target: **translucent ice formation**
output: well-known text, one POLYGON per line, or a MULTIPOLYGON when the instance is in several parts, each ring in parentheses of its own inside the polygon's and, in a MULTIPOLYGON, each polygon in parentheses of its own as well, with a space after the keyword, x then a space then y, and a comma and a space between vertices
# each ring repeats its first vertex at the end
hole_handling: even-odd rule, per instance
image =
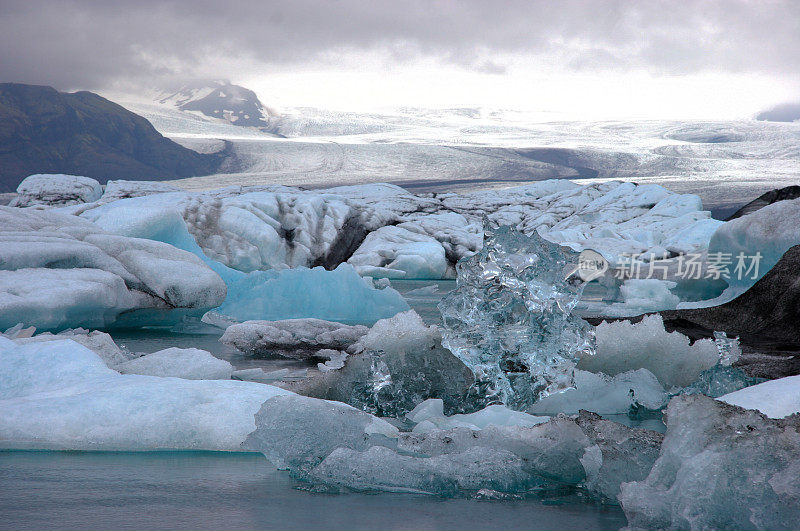
POLYGON ((668 390, 674 387, 685 387, 696 381, 702 372, 716 365, 720 360, 720 352, 712 339, 700 340, 691 345, 688 337, 676 332, 669 333, 665 330, 662 317, 656 314, 646 316, 638 323, 633 324, 629 321, 603 322, 596 328, 597 348, 595 355, 581 357, 577 368, 593 372, 602 372, 611 376, 638 369, 646 369, 656 376, 663 386, 668 390))
POLYGON ((628 519, 629 527, 637 529, 794 529, 800 517, 800 461, 796 458, 800 450, 800 420, 797 416, 776 420, 770 419, 757 411, 741 409, 701 395, 675 397, 671 401, 666 414, 667 429, 658 458, 646 479, 623 484, 619 498, 628 519))
POLYGON ((666 405, 669 397, 655 376, 647 369, 637 369, 618 374, 612 377, 601 373, 596 374, 588 371, 574 370, 574 387, 541 398, 528 411, 533 414, 552 415, 560 413, 577 414, 581 409, 600 414, 625 414, 639 409, 656 410, 666 405))
POLYGON ((532 426, 488 426, 479 430, 466 427, 447 429, 434 429, 420 433, 400 434, 395 444, 374 445, 362 451, 351 443, 333 451, 317 465, 300 475, 311 482, 357 490, 374 491, 415 492, 445 496, 474 495, 485 489, 505 494, 524 493, 536 489, 580 486, 591 496, 610 501, 616 500, 620 483, 644 479, 657 457, 661 436, 657 433, 630 428, 601 419, 595 415, 584 413, 576 418, 561 417, 532 426))
POLYGON ((357 274, 351 265, 342 263, 335 270, 329 271, 321 267, 311 268, 301 268, 252 272, 228 284, 228 295, 225 301, 215 312, 235 321, 262 320, 276 321, 289 319, 310 318, 354 324, 371 324, 380 319, 387 318, 410 308, 399 293, 391 287, 376 289, 368 278, 364 279, 357 274))
POLYGON ((464 409, 468 389, 474 380, 468 368, 448 350, 442 347, 440 330, 436 327, 428 327, 413 310, 377 322, 368 333, 348 350, 354 353, 348 357, 344 367, 296 383, 291 389, 301 394, 345 402, 365 411, 383 416, 401 417, 423 401, 430 398, 443 399, 443 409, 449 413, 464 409))
POLYGON ((277 468, 290 468, 296 473, 302 473, 311 469, 337 448, 350 448, 356 450, 364 450, 375 444, 390 444, 399 434, 397 428, 385 421, 345 404, 293 395, 266 401, 255 416, 256 430, 249 434, 243 445, 245 449, 263 452, 277 468))
POLYGON ((443 320, 443 343, 475 373, 477 388, 490 399, 515 408, 523 408, 552 392, 571 387, 574 361, 580 357, 590 357, 594 350, 594 335, 592 327, 571 312, 583 292, 583 283, 573 272, 578 259, 574 252, 543 239, 536 234, 527 237, 512 227, 502 227, 487 231, 483 248, 479 253, 458 263, 457 288, 447 295, 439 305, 443 320))

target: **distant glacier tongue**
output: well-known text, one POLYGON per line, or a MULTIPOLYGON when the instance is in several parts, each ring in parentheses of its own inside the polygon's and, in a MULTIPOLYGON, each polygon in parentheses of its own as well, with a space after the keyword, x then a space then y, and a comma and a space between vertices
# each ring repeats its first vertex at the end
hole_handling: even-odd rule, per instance
POLYGON ((571 312, 580 298, 585 284, 574 272, 578 263, 577 253, 541 238, 537 233, 529 237, 510 226, 486 229, 482 251, 457 263, 457 288, 447 295, 439 305, 443 320, 443 343, 475 373, 478 396, 490 403, 500 402, 517 409, 524 409, 541 397, 571 387, 574 362, 581 352, 594 353, 595 340, 593 327, 571 312))

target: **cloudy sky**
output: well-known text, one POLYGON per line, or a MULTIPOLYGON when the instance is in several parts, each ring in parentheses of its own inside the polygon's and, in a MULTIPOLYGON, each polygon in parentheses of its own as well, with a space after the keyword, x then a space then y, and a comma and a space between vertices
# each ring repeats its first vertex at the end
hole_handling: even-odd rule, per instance
POLYGON ((311 105, 358 110, 387 106, 450 106, 473 105, 543 111, 582 117, 724 118, 745 117, 772 104, 800 99, 800 1, 715 1, 469 0, 417 1, 401 0, 165 1, 135 0, 76 0, 70 1, 0 0, 0 80, 52 85, 63 90, 83 89, 136 91, 201 78, 226 78, 254 89, 269 106, 311 105))

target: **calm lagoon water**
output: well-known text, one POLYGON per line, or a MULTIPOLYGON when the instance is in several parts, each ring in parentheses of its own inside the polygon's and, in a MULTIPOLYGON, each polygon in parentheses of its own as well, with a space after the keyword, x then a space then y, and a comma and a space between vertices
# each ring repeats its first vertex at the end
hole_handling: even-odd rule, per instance
POLYGON ((96 529, 100 528, 129 529, 305 529, 309 528, 402 530, 409 529, 618 529, 627 523, 620 508, 582 501, 575 495, 507 501, 487 501, 467 499, 448 499, 406 494, 319 494, 296 489, 298 484, 285 473, 275 470, 262 455, 249 453, 171 452, 116 453, 0 451, 0 529, 96 529))

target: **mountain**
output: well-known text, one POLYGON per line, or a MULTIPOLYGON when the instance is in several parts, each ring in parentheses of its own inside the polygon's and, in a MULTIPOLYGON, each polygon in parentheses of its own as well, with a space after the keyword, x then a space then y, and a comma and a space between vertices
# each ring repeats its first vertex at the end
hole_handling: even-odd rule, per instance
POLYGON ((164 137, 145 119, 104 98, 90 92, 61 93, 51 87, 3 82, 0 86, 0 192, 14 190, 19 182, 28 175, 38 173, 64 173, 92 177, 103 183, 110 179, 163 180, 215 173, 224 154, 201 154, 186 148, 164 137))
POLYGON ((767 110, 763 111, 756 116, 756 120, 782 122, 787 122, 800 121, 800 102, 796 103, 786 103, 777 105, 767 110))
POLYGON ((156 100, 163 104, 170 104, 183 111, 197 111, 207 116, 227 121, 233 125, 264 128, 268 126, 268 119, 272 114, 260 101, 252 90, 224 81, 213 81, 182 86, 177 92, 164 92, 156 100))

